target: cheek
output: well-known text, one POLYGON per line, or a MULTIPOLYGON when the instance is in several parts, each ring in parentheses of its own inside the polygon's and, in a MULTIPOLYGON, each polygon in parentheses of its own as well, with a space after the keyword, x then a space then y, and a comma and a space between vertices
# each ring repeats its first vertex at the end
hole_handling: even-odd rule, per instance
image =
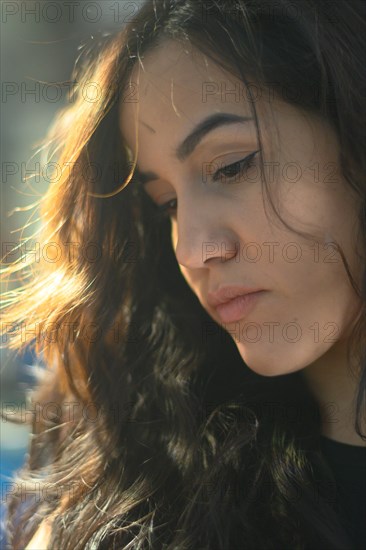
POLYGON ((304 296, 306 292, 285 297, 279 292, 275 292, 246 319, 230 327, 230 332, 236 343, 239 352, 246 364, 256 373, 267 376, 280 375, 301 370, 318 360, 333 348, 337 349, 342 342, 346 341, 359 312, 360 303, 350 290, 343 289, 336 301, 333 292, 320 293, 316 296, 304 296))
POLYGON ((171 241, 174 252, 176 249, 178 238, 177 225, 173 220, 171 223, 171 241))
POLYGON ((200 284, 201 281, 202 283, 202 277, 197 273, 193 270, 189 270, 184 266, 178 263, 178 266, 181 273, 186 282, 193 292, 198 296, 199 292, 200 284))
MULTIPOLYGON (((178 237, 177 224, 172 219, 171 224, 171 242, 174 253, 175 253, 177 247, 178 237)), ((178 263, 179 268, 184 278, 191 287, 190 275, 189 272, 185 267, 178 263)))
MULTIPOLYGON (((191 270, 184 266, 178 263, 178 266, 183 277, 188 285, 196 296, 200 299, 200 289, 202 286, 202 275, 201 270, 191 270)), ((175 252, 178 239, 177 232, 177 224, 172 219, 171 241, 174 253, 175 252)))

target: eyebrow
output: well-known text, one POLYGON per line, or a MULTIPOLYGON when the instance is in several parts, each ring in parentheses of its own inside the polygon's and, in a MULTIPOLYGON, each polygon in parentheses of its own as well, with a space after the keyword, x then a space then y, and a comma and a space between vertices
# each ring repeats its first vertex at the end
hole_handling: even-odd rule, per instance
MULTIPOLYGON (((176 149, 175 154, 179 160, 184 161, 189 156, 190 156, 197 146, 208 133, 219 127, 230 124, 247 122, 255 120, 251 117, 242 116, 232 113, 218 113, 216 114, 210 115, 197 124, 191 132, 176 149)), ((146 172, 144 173, 137 170, 141 184, 143 185, 152 180, 159 178, 154 172, 146 172)))

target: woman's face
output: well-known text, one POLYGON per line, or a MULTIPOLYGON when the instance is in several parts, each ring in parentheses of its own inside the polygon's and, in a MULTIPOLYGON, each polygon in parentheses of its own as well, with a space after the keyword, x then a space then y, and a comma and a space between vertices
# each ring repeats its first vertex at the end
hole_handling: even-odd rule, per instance
MULTIPOLYGON (((121 101, 120 124, 122 135, 134 155, 137 151, 137 165, 146 192, 157 206, 169 203, 172 242, 181 272, 189 285, 211 317, 231 334, 243 359, 252 370, 262 375, 279 375, 302 369, 317 360, 333 347, 344 343, 359 307, 359 301, 350 283, 340 256, 333 243, 340 243, 358 283, 360 266, 354 250, 357 200, 341 177, 338 160, 338 142, 332 129, 318 118, 309 116, 261 89, 252 87, 262 140, 262 152, 269 189, 281 218, 294 229, 314 235, 309 241, 285 227, 271 209, 264 191, 258 153, 250 158, 247 166, 241 161, 259 149, 256 128, 247 94, 243 84, 198 51, 169 40, 141 59, 143 67, 136 65, 131 77, 132 89, 138 93, 121 101), (263 290, 247 309, 237 311, 236 317, 228 318, 209 303, 209 292, 231 285, 263 290)), ((202 336, 208 344, 212 327, 202 327, 202 336)))

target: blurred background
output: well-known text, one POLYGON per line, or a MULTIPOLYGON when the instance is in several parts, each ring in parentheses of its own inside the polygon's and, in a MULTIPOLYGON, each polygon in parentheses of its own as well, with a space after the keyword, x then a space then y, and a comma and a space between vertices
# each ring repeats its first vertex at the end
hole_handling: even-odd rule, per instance
MULTIPOLYGON (((3 264, 16 259, 15 255, 4 256, 20 238, 33 234, 37 227, 37 221, 30 210, 10 212, 17 208, 22 208, 35 202, 48 187, 47 172, 40 178, 29 178, 32 172, 42 170, 41 158, 37 150, 58 110, 67 105, 73 66, 84 47, 108 33, 114 32, 133 19, 144 1, 109 0, 90 1, 86 0, 42 1, 24 0, 8 1, 2 0, 1 5, 1 162, 1 236, 3 264), (23 231, 18 230, 29 224, 23 231)), ((41 358, 35 357, 30 346, 21 356, 7 349, 4 340, 0 349, 1 369, 1 410, 10 416, 23 411, 22 418, 30 420, 30 414, 24 415, 26 390, 34 385, 36 370, 43 367, 41 358)), ((0 548, 7 548, 4 531, 4 516, 6 508, 6 495, 11 489, 11 476, 25 461, 29 438, 29 428, 24 424, 14 424, 1 417, 0 456, 2 497, 0 511, 1 515, 0 548)))

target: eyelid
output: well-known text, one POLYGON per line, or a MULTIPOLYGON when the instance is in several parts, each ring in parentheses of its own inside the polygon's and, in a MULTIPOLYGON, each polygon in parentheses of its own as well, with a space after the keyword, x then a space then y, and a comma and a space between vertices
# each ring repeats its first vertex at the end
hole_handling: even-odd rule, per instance
POLYGON ((228 164, 227 159, 230 158, 234 158, 238 160, 238 161, 243 159, 250 155, 254 152, 258 152, 251 149, 244 150, 246 149, 239 149, 235 151, 233 150, 229 152, 222 154, 216 156, 212 159, 211 164, 221 164, 222 166, 232 164, 229 162, 228 164))
POLYGON ((163 200, 165 196, 168 196, 172 193, 170 192, 168 193, 164 193, 159 195, 159 201, 161 201, 159 205, 156 201, 157 200, 155 200, 151 198, 155 205, 159 207, 171 201, 172 200, 174 200, 174 197, 169 199, 169 197, 167 200, 163 200))
MULTIPOLYGON (((232 166, 243 164, 249 164, 251 160, 256 156, 260 149, 254 151, 237 161, 227 164, 226 164, 215 172, 212 177, 213 180, 216 181, 220 178, 219 174, 232 166)), ((146 193, 157 209, 165 216, 165 211, 169 209, 169 203, 178 200, 173 197, 172 199, 163 202, 159 205, 146 191, 146 189, 144 189, 146 193)), ((221 155, 215 158, 223 158, 229 155, 221 155)), ((170 194, 168 193, 163 193, 165 194, 159 196, 160 200, 162 196, 170 194)), ((227 179, 231 179, 230 175, 227 179)))
MULTIPOLYGON (((216 171, 212 176, 213 181, 217 181, 222 173, 229 168, 238 165, 244 164, 249 164, 251 160, 255 157, 260 150, 261 149, 258 150, 253 152, 237 161, 227 164, 226 164, 216 171)), ((230 180, 230 176, 226 178, 230 180)))

